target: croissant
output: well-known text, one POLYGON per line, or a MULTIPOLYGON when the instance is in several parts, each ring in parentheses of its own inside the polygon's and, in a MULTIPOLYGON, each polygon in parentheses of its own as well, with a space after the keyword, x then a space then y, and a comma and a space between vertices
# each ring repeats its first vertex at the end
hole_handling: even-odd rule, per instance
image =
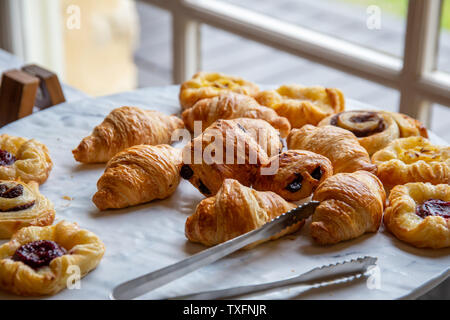
POLYGON ((180 181, 179 172, 181 161, 181 150, 172 147, 168 145, 159 145, 155 146, 145 145, 137 145, 123 151, 114 156, 108 163, 105 172, 100 178, 97 184, 98 190, 93 197, 93 202, 101 211, 110 208, 123 208, 151 201, 155 199, 163 199, 169 197, 176 189, 180 181))
POLYGON ((318 126, 332 125, 337 126, 350 131, 355 134, 358 138, 359 143, 368 151, 369 155, 373 154, 377 151, 387 146, 392 141, 400 137, 419 136, 428 137, 426 128, 418 121, 403 114, 393 112, 381 111, 346 111, 327 117, 320 122, 318 126))
POLYGON ((298 85, 284 85, 275 90, 262 91, 255 96, 255 98, 259 104, 272 108, 281 116, 287 118, 293 128, 300 128, 306 124, 318 124, 320 120, 331 114, 344 111, 345 106, 345 102, 343 94, 339 89, 331 88, 324 88, 319 86, 305 87, 298 85))
MULTIPOLYGON (((185 226, 185 235, 189 241, 202 243, 207 246, 212 246, 221 243, 258 228, 280 215, 296 207, 297 205, 287 202, 279 196, 271 192, 259 192, 242 185, 237 181, 232 179, 226 179, 218 193, 214 196, 203 200, 198 205, 194 214, 187 218, 185 226)), ((287 228, 280 233, 266 240, 259 241, 248 246, 245 248, 251 248, 264 241, 277 239, 282 236, 299 230, 305 221, 301 221, 287 228)))
POLYGON ((183 110, 190 108, 198 101, 202 99, 214 97, 224 92, 233 92, 253 96, 259 91, 259 87, 254 84, 239 77, 231 76, 220 73, 208 72, 198 72, 189 80, 183 83, 180 88, 179 98, 181 106, 183 110))
POLYGON ((102 123, 95 128, 91 135, 83 139, 77 148, 72 151, 75 159, 80 162, 87 163, 106 162, 119 152, 134 145, 145 144, 153 145, 170 143, 172 132, 177 129, 183 128, 183 121, 175 116, 168 116, 157 111, 149 111, 134 107, 125 106, 115 109, 106 117, 102 123))
POLYGON ((182 113, 182 118, 187 129, 194 132, 194 121, 201 122, 202 128, 206 128, 219 119, 225 119, 248 118, 265 120, 278 130, 284 139, 289 134, 290 126, 289 122, 286 118, 278 116, 276 112, 269 108, 259 105, 252 97, 232 92, 223 93, 216 97, 199 100, 193 107, 186 110, 182 113))
POLYGON ((293 149, 308 150, 322 155, 328 158, 332 163, 334 173, 347 172, 353 172, 359 170, 365 170, 376 174, 377 166, 371 163, 368 153, 359 143, 355 135, 349 131, 338 127, 332 126, 315 127, 311 125, 306 125, 299 129, 293 129, 287 139, 288 148, 293 149))
POLYGON ((358 237, 367 232, 376 232, 380 225, 383 213, 386 196, 383 186, 376 176, 366 171, 357 171, 352 173, 343 173, 337 174, 325 180, 317 189, 313 196, 313 199, 321 202, 314 212, 310 229, 311 235, 315 241, 321 244, 332 244, 358 237))
POLYGON ((318 185, 333 174, 333 168, 329 159, 321 155, 309 151, 301 150, 289 150, 270 158, 268 163, 261 166, 259 174, 253 185, 254 189, 262 191, 272 191, 283 197, 286 201, 297 201, 308 197, 314 192, 318 185))

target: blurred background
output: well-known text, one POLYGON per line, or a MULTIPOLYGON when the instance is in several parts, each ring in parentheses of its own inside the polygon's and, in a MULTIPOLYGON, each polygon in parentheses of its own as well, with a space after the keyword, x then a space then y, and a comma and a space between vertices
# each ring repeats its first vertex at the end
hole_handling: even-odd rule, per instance
MULTIPOLYGON (((178 59, 173 29, 177 24, 171 13, 177 11, 177 7, 166 10, 164 0, 143 1, 121 0, 0 0, 0 47, 19 57, 24 62, 37 63, 57 73, 63 82, 93 96, 109 94, 141 87, 170 84, 181 81, 183 77, 174 70, 174 59, 178 59)), ((275 85, 293 83, 308 85, 320 85, 340 88, 348 98, 353 98, 386 110, 399 110, 401 90, 340 70, 262 44, 205 24, 199 24, 195 31, 201 34, 193 40, 199 42, 196 54, 197 65, 193 67, 184 66, 185 70, 199 69, 209 71, 217 71, 240 76, 257 83, 275 85)), ((323 34, 385 54, 400 61, 404 58, 409 0, 244 0, 224 0, 214 2, 223 2, 323 34)), ((428 0, 440 2, 438 39, 431 68, 442 74, 450 73, 450 0, 428 0)), ((431 101, 429 124, 433 131, 450 142, 450 109, 446 106, 431 101)), ((165 3, 179 3, 183 1, 171 0, 165 3)), ((450 89, 446 86, 447 92, 450 97, 450 89)))

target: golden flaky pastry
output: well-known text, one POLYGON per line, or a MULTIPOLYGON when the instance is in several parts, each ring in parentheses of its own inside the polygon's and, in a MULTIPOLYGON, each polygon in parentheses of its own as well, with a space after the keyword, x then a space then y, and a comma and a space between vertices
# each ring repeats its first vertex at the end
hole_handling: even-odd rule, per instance
POLYGON ((138 145, 127 149, 117 154, 108 162, 105 172, 100 178, 97 184, 98 190, 92 199, 95 204, 101 211, 110 208, 123 208, 151 201, 155 199, 163 199, 169 197, 176 189, 180 180, 179 172, 181 164, 181 150, 172 147, 168 145, 159 145, 155 146, 145 145, 138 145))
MULTIPOLYGON (((296 205, 286 201, 276 194, 272 192, 260 192, 244 186, 237 181, 232 179, 226 179, 216 196, 205 199, 199 203, 194 214, 187 219, 185 227, 185 233, 187 238, 193 242, 198 242, 208 246, 216 245, 258 228, 280 215, 296 207, 296 205)), ((280 233, 268 239, 251 244, 246 248, 250 248, 264 241, 276 239, 286 234, 297 231, 305 222, 301 221, 287 228, 280 233)))
POLYGON ((75 224, 63 221, 55 225, 44 227, 37 227, 33 226, 24 228, 15 233, 10 241, 0 246, 0 288, 12 293, 26 296, 53 295, 72 284, 69 278, 79 271, 81 278, 98 266, 105 250, 104 245, 96 235, 89 231, 81 229, 75 224), (56 251, 64 253, 57 255, 56 251))
POLYGON ((372 160, 378 167, 378 171, 377 175, 384 184, 389 187, 410 182, 429 182, 433 184, 450 183, 450 147, 438 146, 434 145, 428 140, 422 137, 409 137, 394 140, 385 148, 377 152, 372 156, 372 160))
POLYGON ((199 100, 193 107, 186 110, 181 114, 187 130, 194 131, 194 123, 197 121, 201 126, 201 130, 205 129, 217 120, 222 119, 248 118, 265 120, 272 125, 275 129, 279 130, 281 137, 285 138, 290 133, 290 124, 287 119, 278 115, 273 109, 259 105, 252 97, 232 92, 227 92, 215 97, 199 100))
POLYGON ((308 87, 297 85, 284 85, 275 90, 262 91, 254 97, 260 104, 274 109, 280 116, 287 118, 290 122, 292 128, 300 128, 306 124, 310 124, 317 125, 321 120, 329 115, 344 111, 345 106, 345 102, 343 94, 339 89, 331 88, 326 88, 318 86, 308 87))
POLYGON ((441 248, 450 247, 450 186, 446 184, 433 185, 429 183, 421 183, 419 182, 396 186, 392 189, 389 196, 389 203, 384 216, 384 223, 388 230, 392 233, 399 239, 420 248, 441 248))
POLYGON ((373 154, 377 151, 385 147, 392 141, 398 138, 413 136, 421 136, 428 137, 426 128, 418 121, 403 114, 393 112, 381 111, 369 111, 362 110, 358 111, 347 111, 332 115, 322 120, 318 126, 332 125, 337 126, 350 131, 357 137, 360 144, 368 151, 369 155, 373 154))
POLYGON ((321 202, 314 212, 310 229, 311 235, 315 241, 321 244, 332 244, 351 239, 356 238, 367 232, 376 232, 381 224, 386 195, 382 184, 376 176, 366 171, 358 171, 351 173, 343 173, 337 174, 325 180, 317 189, 313 196, 313 199, 321 202))
POLYGON ((189 80, 184 82, 181 86, 179 96, 180 103, 183 110, 190 108, 198 101, 202 99, 214 97, 224 92, 233 92, 242 94, 252 96, 259 92, 258 86, 239 77, 231 76, 220 73, 210 72, 198 72, 189 80))
POLYGON ((293 129, 287 139, 288 149, 307 150, 320 154, 328 158, 332 163, 334 173, 347 172, 353 172, 359 170, 365 170, 376 174, 376 166, 371 161, 367 152, 359 143, 355 135, 349 131, 335 126, 329 126, 317 127, 310 125, 306 125, 299 129, 293 129))
POLYGON ((33 226, 46 226, 52 224, 55 216, 55 212, 52 203, 39 192, 39 186, 37 182, 33 181, 26 183, 18 181, 10 181, 0 180, 0 239, 8 239, 18 230, 24 227, 33 226))
POLYGON ((33 139, 29 140, 21 137, 10 136, 6 134, 0 134, 0 180, 11 180, 20 179, 25 182, 35 181, 42 185, 47 179, 53 166, 47 147, 43 144, 33 139))
POLYGON ((171 143, 171 137, 173 132, 177 129, 184 127, 183 121, 179 118, 175 116, 169 116, 157 111, 145 110, 136 107, 124 106, 111 111, 101 124, 95 127, 91 135, 83 139, 77 148, 72 151, 75 159, 80 162, 87 163, 99 163, 109 161, 115 154, 132 146, 142 144, 154 145, 171 143))

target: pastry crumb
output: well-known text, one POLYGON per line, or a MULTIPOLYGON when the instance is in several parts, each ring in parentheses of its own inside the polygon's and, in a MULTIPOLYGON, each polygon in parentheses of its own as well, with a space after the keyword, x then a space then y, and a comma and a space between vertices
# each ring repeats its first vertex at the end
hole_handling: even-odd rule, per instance
POLYGON ((69 201, 73 200, 74 199, 68 196, 63 196, 62 198, 69 201))

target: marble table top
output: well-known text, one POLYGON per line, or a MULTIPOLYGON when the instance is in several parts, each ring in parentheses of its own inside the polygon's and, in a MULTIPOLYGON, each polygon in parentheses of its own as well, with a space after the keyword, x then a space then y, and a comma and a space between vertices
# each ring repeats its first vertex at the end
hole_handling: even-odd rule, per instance
MULTIPOLYGON (((48 146, 55 165, 47 182, 41 186, 41 190, 55 205, 57 221, 64 220, 76 222, 82 227, 95 232, 106 244, 106 253, 98 268, 82 279, 80 289, 65 290, 49 299, 108 299, 113 287, 122 282, 176 262, 204 249, 202 245, 187 242, 184 233, 185 219, 194 212, 196 206, 204 197, 184 179, 175 193, 167 199, 121 210, 99 212, 91 201, 91 197, 96 191, 96 183, 105 168, 103 164, 88 165, 76 163, 70 151, 114 108, 124 105, 133 105, 170 114, 179 113, 178 86, 148 88, 99 98, 89 98, 62 104, 34 114, 1 128, 0 132, 39 140, 48 146)), ((259 246, 251 250, 238 252, 199 270, 142 297, 144 299, 155 299, 239 285, 253 284, 277 280, 293 276, 318 266, 367 255, 378 257, 378 264, 370 278, 361 278, 349 283, 338 284, 307 290, 303 287, 296 287, 260 295, 253 295, 245 298, 270 299, 393 299, 419 296, 448 277, 450 273, 450 248, 438 250, 417 249, 399 241, 381 227, 379 232, 364 235, 356 239, 325 247, 315 244, 310 237, 308 223, 300 232, 259 246)), ((363 109, 369 106, 352 100, 347 100, 348 109, 363 109)), ((431 140, 436 143, 445 144, 445 142, 432 134, 431 140)), ((0 298, 13 299, 18 297, 0 293, 0 298)))

